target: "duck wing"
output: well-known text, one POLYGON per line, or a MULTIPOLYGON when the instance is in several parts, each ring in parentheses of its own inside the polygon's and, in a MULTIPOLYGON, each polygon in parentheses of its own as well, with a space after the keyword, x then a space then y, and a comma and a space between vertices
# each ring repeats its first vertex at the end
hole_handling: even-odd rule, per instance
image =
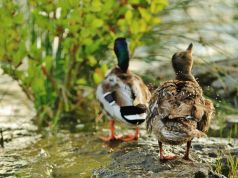
POLYGON ((102 82, 98 87, 97 90, 97 99, 98 97, 99 101, 108 102, 111 104, 115 104, 119 106, 119 107, 124 106, 128 106, 133 105, 134 95, 134 94, 130 86, 121 79, 120 77, 123 75, 123 77, 127 77, 127 75, 124 75, 119 73, 114 70, 112 70, 105 78, 102 82))
POLYGON ((151 133, 153 124, 154 119, 155 121, 156 115, 157 117, 159 113, 158 112, 158 105, 160 97, 159 96, 159 89, 156 89, 152 94, 151 98, 149 102, 149 105, 147 109, 146 125, 147 132, 151 133))
POLYGON ((198 122, 197 127, 197 129, 203 132, 207 132, 210 124, 211 119, 213 118, 215 109, 212 101, 208 99, 205 99, 204 102, 204 108, 203 106, 204 111, 202 117, 202 119, 198 122))
POLYGON ((142 104, 148 106, 148 103, 151 97, 151 94, 148 88, 144 83, 142 79, 138 76, 134 74, 132 75, 132 79, 129 84, 131 87, 132 91, 134 95, 134 102, 133 100, 134 105, 140 105, 142 104))
POLYGON ((140 124, 145 120, 145 116, 147 100, 149 100, 149 94, 145 95, 139 93, 144 91, 140 88, 144 83, 139 77, 140 81, 139 83, 135 77, 134 79, 134 75, 130 73, 121 73, 118 69, 114 69, 107 75, 102 83, 98 86, 96 94, 98 99, 103 107, 103 109, 113 117, 119 118, 121 120, 128 122, 132 124, 140 124), (142 102, 134 102, 138 100, 142 102))
MULTIPOLYGON (((171 81, 174 85, 173 91, 174 90, 176 90, 172 96, 169 96, 169 100, 168 98, 170 108, 168 118, 171 119, 182 118, 191 119, 197 121, 197 122, 201 120, 202 116, 204 113, 203 99, 202 94, 202 89, 196 83, 188 81, 182 81, 174 80, 176 81, 171 81)), ((167 102, 165 97, 161 100, 163 101, 161 105, 162 105, 163 108, 163 102, 167 102)), ((165 92, 167 92, 172 89, 168 88, 166 89, 169 90, 165 92)))
POLYGON ((146 125, 148 132, 150 132, 152 131, 153 121, 156 119, 163 119, 168 118, 169 114, 170 116, 170 111, 175 107, 173 103, 175 99, 174 97, 177 95, 176 84, 172 81, 167 81, 160 87, 156 89, 152 95, 147 112, 146 125))

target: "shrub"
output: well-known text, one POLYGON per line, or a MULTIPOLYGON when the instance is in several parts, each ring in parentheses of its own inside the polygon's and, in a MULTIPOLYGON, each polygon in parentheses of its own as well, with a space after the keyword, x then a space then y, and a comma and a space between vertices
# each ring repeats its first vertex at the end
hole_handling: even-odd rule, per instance
POLYGON ((66 1, 62 0, 29 0, 25 3, 17 3, 11 0, 7 0, 0 3, 0 15, 1 19, 0 28, 0 42, 1 46, 0 51, 1 66, 4 71, 18 81, 26 94, 34 103, 37 113, 39 124, 45 123, 55 127, 59 120, 68 116, 76 118, 95 113, 94 94, 94 88, 102 79, 109 66, 113 63, 112 50, 112 45, 115 38, 119 36, 123 36, 130 39, 130 48, 132 55, 134 50, 137 46, 142 45, 141 39, 146 33, 150 33, 154 27, 160 23, 158 16, 158 12, 166 6, 166 0, 70 0, 66 1))

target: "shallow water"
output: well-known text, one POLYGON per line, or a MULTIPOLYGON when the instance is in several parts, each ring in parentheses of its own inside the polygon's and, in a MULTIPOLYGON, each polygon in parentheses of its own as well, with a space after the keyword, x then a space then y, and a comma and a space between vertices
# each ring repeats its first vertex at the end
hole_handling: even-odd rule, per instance
POLYGON ((34 144, 28 147, 28 149, 22 150, 18 153, 21 155, 21 159, 27 162, 25 168, 16 171, 16 175, 20 177, 66 177, 70 178, 83 177, 90 177, 93 169, 98 167, 105 166, 109 161, 111 148, 104 144, 92 133, 82 133, 74 134, 67 132, 62 132, 62 133, 52 136, 45 138, 34 144))

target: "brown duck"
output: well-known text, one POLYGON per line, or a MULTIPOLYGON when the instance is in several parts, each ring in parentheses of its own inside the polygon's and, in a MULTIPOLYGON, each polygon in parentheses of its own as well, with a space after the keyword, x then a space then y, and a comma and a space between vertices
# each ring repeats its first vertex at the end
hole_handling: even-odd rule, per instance
POLYGON ((211 100, 205 99, 203 96, 203 92, 201 88, 194 77, 191 72, 193 63, 192 56, 192 49, 193 45, 191 43, 186 50, 181 52, 175 53, 172 58, 172 65, 176 75, 176 80, 171 80, 166 82, 156 89, 151 98, 146 119, 147 130, 150 132, 153 131, 158 140, 160 149, 160 160, 167 160, 174 159, 176 156, 167 156, 163 155, 162 143, 165 143, 173 145, 177 145, 187 143, 187 148, 185 154, 183 158, 190 161, 189 154, 189 150, 191 146, 191 142, 194 137, 199 137, 206 136, 209 126, 214 110, 213 104, 211 100))

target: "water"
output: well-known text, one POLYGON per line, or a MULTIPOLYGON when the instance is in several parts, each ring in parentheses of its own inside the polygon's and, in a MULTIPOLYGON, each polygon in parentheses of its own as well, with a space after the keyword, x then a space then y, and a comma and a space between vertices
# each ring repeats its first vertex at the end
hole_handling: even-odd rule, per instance
POLYGON ((20 151, 21 158, 27 162, 27 166, 23 169, 16 172, 16 175, 20 177, 35 177, 33 178, 42 177, 66 177, 70 178, 85 177, 90 177, 93 169, 96 168, 107 165, 110 159, 110 152, 111 148, 104 144, 92 133, 82 133, 74 134, 67 132, 62 132, 55 136, 51 136, 47 137, 32 145, 26 149, 20 151))

